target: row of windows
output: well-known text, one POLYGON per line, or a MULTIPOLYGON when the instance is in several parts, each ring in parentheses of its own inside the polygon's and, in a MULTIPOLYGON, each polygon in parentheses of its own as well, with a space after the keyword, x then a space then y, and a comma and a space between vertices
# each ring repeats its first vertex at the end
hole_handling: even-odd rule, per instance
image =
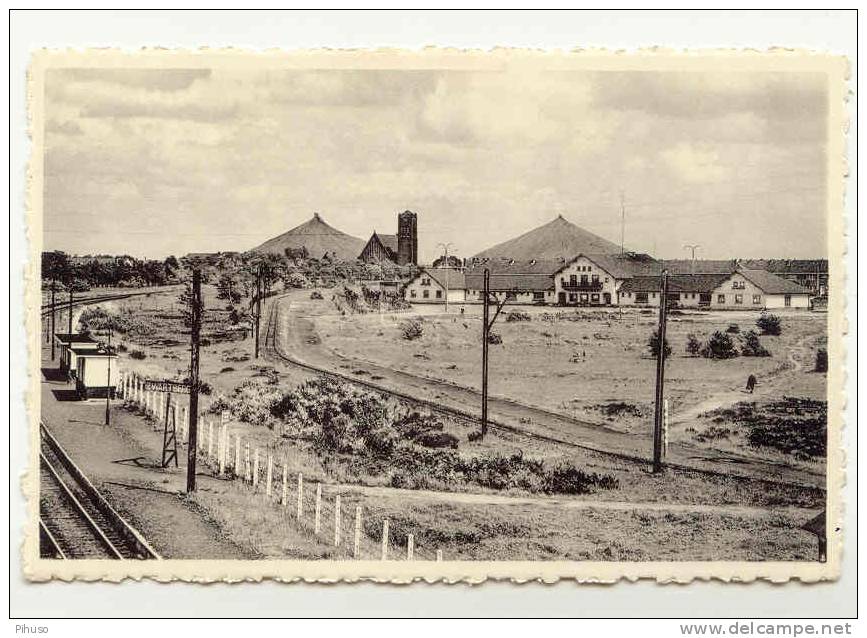
MULTIPOLYGON (((743 294, 734 294, 734 304, 738 305, 743 304, 743 294)), ((758 305, 762 303, 762 299, 761 295, 755 294, 752 297, 752 302, 754 305, 758 305)), ((717 300, 718 304, 726 304, 726 294, 719 294, 717 300)))
MULTIPOLYGON (((430 297, 430 290, 422 290, 422 297, 426 299, 430 297)), ((417 291, 414 289, 410 289, 410 298, 417 298, 417 291)), ((442 290, 435 290, 435 298, 440 299, 442 298, 442 290)))
POLYGON ((732 282, 732 288, 735 289, 741 289, 741 290, 745 289, 745 281, 736 280, 732 282))

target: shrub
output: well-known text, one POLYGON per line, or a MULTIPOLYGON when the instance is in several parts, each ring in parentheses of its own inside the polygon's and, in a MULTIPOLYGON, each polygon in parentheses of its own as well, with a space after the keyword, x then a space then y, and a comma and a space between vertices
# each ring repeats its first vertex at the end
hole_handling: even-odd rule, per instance
POLYGON ((323 296, 321 292, 317 290, 315 290, 310 294, 310 299, 315 300, 322 300, 323 296))
POLYGON ((138 360, 142 360, 146 358, 147 356, 143 351, 139 350, 134 350, 129 353, 130 358, 138 360))
POLYGON ((619 489, 619 482, 617 478, 609 475, 600 475, 596 473, 588 474, 566 462, 561 462, 545 474, 543 488, 546 493, 557 494, 587 494, 595 487, 603 489, 619 489))
POLYGON ((220 373, 224 373, 231 372, 235 371, 235 368, 228 366, 229 367, 225 367, 220 370, 220 373))
POLYGON ((738 352, 733 341, 729 335, 720 331, 716 331, 702 347, 700 353, 702 357, 713 359, 726 359, 733 358, 738 356, 738 352))
POLYGON ((740 333, 740 328, 738 324, 731 324, 727 327, 726 331, 727 333, 736 334, 740 333))
POLYGON ((522 311, 510 311, 506 316, 504 321, 508 322, 531 321, 531 316, 529 313, 522 311))
POLYGON ((457 449, 458 445, 458 438, 448 433, 440 432, 427 432, 419 435, 413 440, 418 444, 428 448, 446 448, 457 449))
POLYGON ((127 352, 128 349, 126 345, 122 343, 119 343, 116 348, 118 352, 127 352))
POLYGON ((288 288, 293 288, 300 289, 309 287, 310 283, 307 277, 302 274, 294 271, 284 278, 284 285, 288 288))
POLYGON ((756 326, 760 329, 762 335, 780 335, 782 331, 781 321, 779 317, 772 314, 763 313, 756 322, 756 326))
POLYGON ((701 350, 702 346, 701 342, 695 334, 690 333, 687 338, 687 342, 685 348, 687 353, 692 356, 698 356, 701 350))
POLYGON ((815 372, 824 373, 828 371, 828 354, 826 349, 821 348, 817 350, 814 370, 815 372))
POLYGON ((469 442, 473 442, 477 441, 482 440, 483 434, 480 430, 476 430, 469 433, 467 437, 469 442))
POLYGON ((741 346, 741 355, 749 357, 766 357, 771 356, 771 353, 762 345, 756 332, 752 330, 750 330, 743 335, 743 342, 741 346))
POLYGON ((504 342, 500 334, 492 331, 488 333, 488 343, 492 345, 500 345, 504 342))
POLYGON ((421 322, 413 319, 404 321, 401 325, 401 331, 404 339, 409 340, 414 340, 422 337, 424 331, 421 322))
MULTIPOLYGON (((651 356, 656 359, 659 352, 659 346, 660 348, 658 329, 651 334, 648 340, 647 347, 651 356)), ((670 356, 672 352, 672 350, 666 338, 665 340, 664 347, 664 355, 666 358, 670 356)))

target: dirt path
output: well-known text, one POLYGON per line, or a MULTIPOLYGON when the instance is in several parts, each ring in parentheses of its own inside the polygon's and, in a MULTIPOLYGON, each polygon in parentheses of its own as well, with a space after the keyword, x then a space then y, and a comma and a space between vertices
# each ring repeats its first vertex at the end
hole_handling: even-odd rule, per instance
MULTIPOLYGON (((477 419, 481 397, 476 390, 450 383, 422 377, 372 363, 341 358, 322 345, 311 320, 294 309, 291 301, 285 297, 274 298, 267 329, 274 332, 265 340, 266 355, 272 361, 284 361, 309 366, 382 391, 401 393, 456 412, 469 419, 477 419)), ((650 433, 639 435, 620 432, 499 397, 489 397, 490 423, 505 429, 617 456, 637 462, 647 462, 651 448, 650 433)), ((736 453, 700 448, 684 442, 676 442, 669 446, 668 459, 670 463, 693 469, 824 487, 824 474, 791 467, 786 464, 760 460, 736 453)))
MULTIPOLYGON (((155 446, 162 440, 144 421, 120 408, 111 408, 111 426, 104 425, 105 404, 103 400, 78 401, 70 400, 73 386, 58 378, 49 356, 44 356, 41 388, 41 415, 44 422, 75 462, 112 504, 148 541, 165 558, 254 558, 250 551, 239 547, 223 536, 218 528, 196 507, 181 496, 185 483, 185 467, 162 469, 157 462, 161 453, 146 441, 153 441, 155 446), (149 434, 143 443, 140 433, 149 434)), ((202 488, 207 489, 211 477, 199 475, 202 488)))

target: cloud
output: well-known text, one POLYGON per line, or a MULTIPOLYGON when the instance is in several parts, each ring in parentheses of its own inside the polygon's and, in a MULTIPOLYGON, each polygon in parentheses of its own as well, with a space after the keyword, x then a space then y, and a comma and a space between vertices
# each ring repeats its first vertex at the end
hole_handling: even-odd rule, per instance
POLYGON ((729 170, 720 163, 719 155, 714 149, 696 147, 687 143, 682 143, 664 150, 659 154, 670 170, 677 178, 690 183, 716 182, 725 179, 729 174, 729 170))
POLYGON ((123 87, 131 87, 144 89, 150 91, 159 91, 166 92, 179 91, 189 88, 196 80, 205 79, 211 76, 211 69, 114 69, 75 68, 53 70, 49 71, 51 82, 98 83, 111 84, 123 87))

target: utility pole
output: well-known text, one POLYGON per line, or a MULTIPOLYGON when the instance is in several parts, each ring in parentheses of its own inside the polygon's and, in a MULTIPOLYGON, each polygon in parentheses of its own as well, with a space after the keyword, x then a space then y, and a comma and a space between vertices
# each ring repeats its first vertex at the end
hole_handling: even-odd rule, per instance
POLYGON ((691 274, 695 275, 695 258, 696 250, 700 248, 701 246, 697 244, 684 244, 683 247, 684 249, 691 250, 691 274))
POLYGON ((488 418, 488 362, 489 332, 490 328, 489 321, 489 299, 490 277, 489 269, 484 269, 483 302, 483 332, 482 337, 483 343, 482 354, 483 358, 482 367, 482 412, 481 433, 482 439, 487 434, 488 418))
POLYGON ((187 492, 194 492, 196 488, 197 436, 198 416, 199 366, 199 353, 202 305, 201 300, 201 270, 197 268, 192 272, 191 318, 191 344, 190 377, 189 424, 187 479, 187 492))
POLYGON ((663 433, 664 405, 664 376, 665 354, 665 342, 667 311, 668 274, 664 269, 661 276, 661 293, 659 315, 657 360, 655 404, 653 439, 653 464, 652 473, 657 474, 662 471, 662 451, 664 443, 663 433))
POLYGON ((107 374, 106 393, 105 416, 104 421, 106 426, 110 426, 110 410, 111 388, 111 339, 112 331, 111 324, 109 324, 108 329, 107 352, 107 374))
POLYGON ((446 315, 449 311, 449 271, 450 267, 449 258, 449 247, 451 246, 451 242, 447 243, 439 243, 438 246, 444 248, 445 260, 445 266, 446 270, 445 275, 445 309, 446 315))
POLYGON ((255 303, 255 343, 254 358, 259 359, 260 330, 261 304, 262 288, 262 269, 260 264, 257 268, 256 274, 255 303))
POLYGON ((490 328, 494 324, 506 302, 507 296, 505 294, 502 301, 497 302, 497 308, 493 318, 490 318, 489 306, 491 301, 490 294, 490 272, 487 268, 484 270, 483 313, 483 343, 482 354, 483 358, 482 367, 482 406, 481 437, 483 438, 487 434, 488 424, 488 374, 489 366, 488 362, 489 354, 489 344, 490 328))
POLYGON ((622 190, 620 193, 621 221, 621 249, 620 254, 623 255, 625 250, 624 246, 625 240, 625 207, 624 194, 622 190))
POLYGON ((73 329, 73 291, 70 287, 69 293, 68 310, 68 333, 72 335, 73 329))
POLYGON ((51 293, 51 313, 50 332, 51 354, 51 360, 54 361, 55 357, 55 343, 54 338, 56 322, 55 311, 55 304, 56 282, 53 278, 52 280, 51 293))

